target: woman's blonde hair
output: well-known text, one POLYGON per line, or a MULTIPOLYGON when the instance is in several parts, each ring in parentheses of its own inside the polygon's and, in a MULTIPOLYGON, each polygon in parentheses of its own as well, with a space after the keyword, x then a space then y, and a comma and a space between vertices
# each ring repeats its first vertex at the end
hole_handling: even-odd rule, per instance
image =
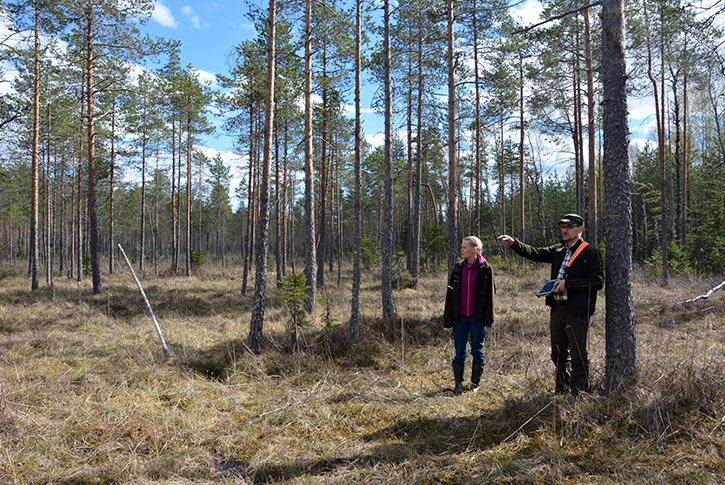
POLYGON ((477 250, 477 254, 482 254, 482 242, 478 237, 474 236, 466 236, 468 237, 464 237, 463 242, 468 242, 470 246, 476 249, 477 250))

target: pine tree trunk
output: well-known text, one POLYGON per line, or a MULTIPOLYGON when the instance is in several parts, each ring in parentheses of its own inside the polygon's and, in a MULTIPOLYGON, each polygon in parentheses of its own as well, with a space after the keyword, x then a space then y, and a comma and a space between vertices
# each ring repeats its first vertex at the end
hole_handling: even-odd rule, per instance
POLYGON ((382 253, 381 277, 383 321, 386 326, 392 330, 394 322, 394 312, 392 295, 393 225, 393 197, 392 152, 393 135, 392 130, 392 97, 391 74, 390 13, 390 0, 384 0, 384 47, 383 57, 384 79, 385 141, 384 152, 384 174, 381 231, 382 253))
POLYGON ((597 203, 598 195, 597 190, 596 149, 594 87, 593 80, 593 67, 589 10, 584 10, 585 30, 585 46, 587 85, 588 141, 589 199, 589 215, 587 227, 587 241, 594 246, 598 246, 598 218, 597 203))
POLYGON ((255 295, 254 295, 250 328, 247 344, 250 349, 256 353, 260 352, 262 347, 262 336, 265 308, 266 284, 267 273, 266 266, 268 250, 269 228, 270 171, 272 154, 274 114, 275 64, 276 50, 275 46, 276 16, 276 0, 269 0, 269 10, 267 68, 267 84, 265 106, 265 127, 264 150, 259 201, 260 209, 256 254, 255 295))
POLYGON ((423 71, 423 37, 422 12, 419 16, 417 39, 417 93, 416 114, 417 118, 416 129, 416 144, 415 177, 413 189, 413 208, 412 213, 413 225, 412 240, 413 238, 412 253, 412 264, 411 275, 413 279, 414 290, 418 288, 420 269, 421 225, 421 193, 422 171, 422 156, 423 146, 422 142, 423 112, 423 90, 424 86, 423 71))
POLYGON ((447 55, 448 87, 448 214, 448 254, 447 263, 449 275, 457 261, 459 252, 457 213, 457 194, 458 190, 457 183, 458 176, 457 172, 456 131, 456 109, 455 82, 454 23, 453 0, 447 0, 447 37, 448 51, 447 55))
MULTIPOLYGON (((185 268, 187 277, 191 277, 192 237, 192 141, 193 143, 191 111, 187 112, 187 143, 186 150, 187 158, 186 197, 186 255, 185 268)), ((191 110, 191 96, 187 96, 188 109, 191 110)))
POLYGON ((93 294, 98 294, 102 292, 101 282, 98 231, 98 224, 96 208, 95 156, 94 90, 93 73, 94 64, 93 47, 93 30, 94 26, 93 7, 93 0, 88 0, 88 16, 86 72, 87 80, 86 100, 88 131, 88 207, 90 246, 89 246, 93 287, 93 294))
POLYGON ((481 223, 480 219, 481 205, 480 201, 481 189, 481 125, 480 118, 481 114, 480 105, 481 104, 478 41, 477 12, 477 2, 474 0, 472 13, 473 51, 474 60, 475 98, 475 145, 474 149, 475 165, 475 215, 474 220, 475 234, 481 236, 481 223))
POLYGON ((115 138, 116 116, 116 100, 114 96, 112 101, 113 109, 112 108, 111 137, 110 172, 109 189, 109 259, 109 274, 113 276, 115 269, 115 264, 114 223, 114 199, 115 177, 115 138))
POLYGON ((603 161, 606 222, 605 226, 607 246, 606 251, 606 367, 605 386, 608 391, 612 391, 622 384, 636 378, 637 373, 634 310, 632 290, 632 250, 631 193, 629 172, 625 40, 623 0, 603 0, 602 5, 602 61, 608 68, 603 70, 604 106, 604 163, 603 161))
POLYGON ((520 212, 519 231, 519 238, 526 241, 525 232, 525 189, 524 185, 525 163, 525 130, 524 107, 524 80, 523 57, 523 52, 519 51, 519 74, 520 78, 519 95, 519 115, 520 120, 519 133, 520 137, 519 142, 519 208, 520 212))
POLYGON ((39 131, 40 123, 39 119, 40 115, 39 111, 40 107, 40 70, 39 63, 40 50, 39 31, 39 8, 36 1, 35 9, 34 49, 33 112, 33 140, 31 174, 31 209, 30 232, 30 258, 29 269, 31 280, 31 290, 34 291, 39 288, 39 242, 38 219, 39 151, 39 131))
POLYGON ((351 303, 350 336, 353 343, 359 343, 359 326, 360 318, 359 309, 361 282, 362 209, 361 170, 361 147, 362 143, 361 124, 361 72, 362 0, 356 0, 356 24, 355 47, 355 133, 354 150, 355 154, 354 167, 354 196, 353 219, 354 223, 353 252, 353 283, 351 303))
POLYGON ((311 23, 312 0, 305 0, 305 33, 304 37, 305 49, 305 112, 304 133, 305 155, 305 218, 306 222, 305 237, 305 244, 306 260, 305 275, 310 297, 306 303, 306 311, 310 312, 314 310, 317 290, 315 271, 317 267, 315 241, 315 215, 313 157, 312 120, 312 68, 311 64, 312 58, 311 32, 312 28, 311 23))

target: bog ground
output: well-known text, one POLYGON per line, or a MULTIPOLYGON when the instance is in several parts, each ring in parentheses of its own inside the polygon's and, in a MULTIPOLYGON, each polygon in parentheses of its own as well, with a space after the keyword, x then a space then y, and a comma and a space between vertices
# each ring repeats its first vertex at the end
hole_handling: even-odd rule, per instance
POLYGON ((673 279, 667 288, 638 275, 634 284, 640 378, 635 386, 603 395, 605 341, 603 297, 593 321, 589 339, 594 393, 579 399, 553 396, 546 307, 534 294, 549 269, 507 269, 502 261, 494 261, 497 285, 495 323, 485 342, 486 366, 480 392, 453 396, 450 363, 453 342, 441 325, 446 272, 426 273, 419 291, 395 291, 396 328, 385 328, 381 322, 379 273, 367 272, 363 283, 361 343, 353 347, 348 337, 351 279, 329 278, 310 323, 300 330, 297 351, 288 343, 287 312, 270 283, 265 324, 265 350, 252 356, 245 347, 253 291, 241 296, 241 272, 206 268, 194 277, 145 277, 141 280, 173 354, 166 359, 135 283, 124 268, 103 280, 105 294, 91 297, 91 283, 55 278, 55 299, 46 287, 33 294, 23 267, 2 267, 0 286, 0 483, 17 484, 391 483, 600 484, 717 484, 725 482, 725 292, 686 306, 676 303, 703 293, 719 282, 716 278, 673 279))

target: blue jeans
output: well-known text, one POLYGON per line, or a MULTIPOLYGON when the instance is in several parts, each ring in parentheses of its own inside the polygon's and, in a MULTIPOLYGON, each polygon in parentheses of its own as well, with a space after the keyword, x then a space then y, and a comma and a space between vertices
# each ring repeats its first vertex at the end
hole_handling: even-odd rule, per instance
POLYGON ((467 348, 469 333, 470 337, 471 352, 473 363, 480 364, 484 364, 483 347, 487 329, 482 322, 475 322, 473 317, 469 316, 460 316, 459 321, 454 324, 453 329, 454 344, 456 354, 452 362, 454 364, 464 364, 467 356, 467 348))

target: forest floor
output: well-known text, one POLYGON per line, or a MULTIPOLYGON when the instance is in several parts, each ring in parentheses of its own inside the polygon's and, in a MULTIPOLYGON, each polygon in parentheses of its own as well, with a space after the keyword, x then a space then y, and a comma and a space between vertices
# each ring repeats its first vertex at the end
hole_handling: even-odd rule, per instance
POLYGON ((166 359, 140 293, 125 267, 103 278, 104 294, 92 296, 90 277, 81 283, 57 276, 54 297, 46 286, 33 293, 23 267, 0 266, 0 484, 203 484, 210 483, 363 484, 725 484, 725 291, 686 306, 676 303, 704 293, 721 281, 714 278, 671 279, 667 287, 638 275, 634 282, 639 378, 635 385, 604 394, 605 323, 603 294, 590 326, 593 393, 577 398, 553 395, 553 366, 549 359, 548 310, 534 294, 549 270, 494 261, 496 279, 495 322, 485 341, 486 365, 480 391, 454 396, 450 362, 453 351, 450 333, 440 326, 447 275, 444 270, 424 274, 419 291, 395 290, 396 329, 386 329, 381 321, 379 270, 366 272, 362 288, 360 344, 351 346, 348 327, 351 292, 350 270, 340 283, 329 275, 309 325, 299 330, 297 351, 290 347, 286 312, 274 284, 268 285, 264 351, 254 356, 245 350, 254 288, 242 297, 241 271, 204 268, 194 277, 146 276, 141 281, 173 355, 166 359))

